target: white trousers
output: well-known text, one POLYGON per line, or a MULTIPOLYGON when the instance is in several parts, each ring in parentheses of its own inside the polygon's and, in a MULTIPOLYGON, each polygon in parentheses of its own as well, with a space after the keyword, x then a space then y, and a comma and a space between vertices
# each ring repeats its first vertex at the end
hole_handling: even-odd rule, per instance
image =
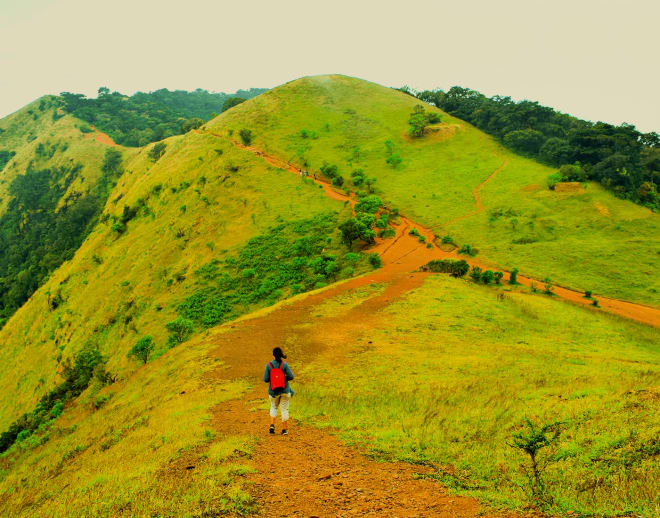
POLYGON ((284 393, 275 397, 269 396, 271 406, 270 409, 270 416, 274 418, 277 416, 278 408, 279 407, 281 411, 281 418, 283 423, 289 419, 289 407, 290 397, 291 397, 289 393, 284 393))

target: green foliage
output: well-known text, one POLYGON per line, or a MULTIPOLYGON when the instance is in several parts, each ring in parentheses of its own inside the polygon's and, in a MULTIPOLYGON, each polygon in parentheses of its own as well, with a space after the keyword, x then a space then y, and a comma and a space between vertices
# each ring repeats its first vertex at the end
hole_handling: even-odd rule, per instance
POLYGON ((438 90, 421 92, 418 97, 458 117, 495 136, 512 149, 525 155, 538 158, 553 166, 568 166, 572 169, 561 169, 556 178, 553 174, 548 183, 551 189, 559 181, 581 181, 591 179, 599 182, 618 196, 653 207, 660 208, 660 199, 657 194, 658 179, 657 175, 660 158, 660 138, 656 132, 642 133, 633 126, 625 123, 617 126, 601 122, 594 123, 576 118, 530 101, 513 102, 510 97, 496 96, 488 98, 476 91, 455 86, 446 93, 438 90), (647 185, 640 194, 640 189, 643 184, 647 185))
POLYGON ((239 131, 239 135, 243 144, 247 146, 250 145, 253 139, 252 131, 249 129, 244 128, 239 131))
POLYGON ((470 272, 470 276, 474 282, 480 282, 482 278, 482 269, 478 266, 473 266, 470 272))
POLYGON ((490 270, 485 270, 481 275, 481 282, 486 285, 491 284, 494 280, 494 272, 490 270))
POLYGON ((448 273, 453 277, 459 278, 465 276, 469 270, 469 264, 464 260, 439 259, 437 260, 433 260, 421 267, 421 271, 428 271, 438 273, 448 273))
POLYGON ((415 106, 410 116, 408 123, 410 127, 408 132, 411 137, 422 137, 425 129, 428 124, 428 119, 425 110, 424 106, 420 104, 415 106))
POLYGON ((551 498, 547 490, 546 484, 543 478, 543 474, 549 465, 556 460, 553 454, 544 451, 557 443, 561 434, 561 423, 557 422, 545 424, 539 427, 534 425, 532 421, 526 418, 523 425, 525 429, 513 434, 509 446, 527 455, 529 462, 529 466, 522 465, 523 470, 527 476, 531 498, 534 504, 541 505, 551 503, 551 498))
POLYGON ((475 248, 468 244, 464 244, 459 248, 458 253, 463 255, 476 256, 479 252, 479 250, 475 248))
POLYGON ((191 319, 180 316, 178 318, 166 324, 166 328, 170 334, 168 338, 168 346, 173 347, 182 343, 189 339, 192 335, 194 331, 194 325, 191 319))
POLYGON ((345 275, 353 274, 363 260, 361 255, 349 252, 341 258, 328 252, 337 230, 336 215, 324 214, 313 218, 279 225, 271 228, 265 233, 251 239, 234 257, 230 257, 223 262, 215 259, 196 271, 198 289, 177 306, 178 314, 205 328, 211 327, 236 317, 258 305, 270 305, 290 295, 318 288, 345 275), (346 270, 348 266, 354 270, 346 270))
POLYGON ((331 184, 340 187, 342 186, 344 182, 344 178, 342 176, 338 175, 334 177, 333 176, 331 184))
POLYGON ((554 190, 557 183, 561 182, 562 180, 561 175, 558 173, 554 173, 550 175, 549 175, 546 180, 548 187, 550 190, 554 190))
POLYGON ((224 112, 235 106, 236 106, 246 101, 247 99, 240 97, 230 97, 224 101, 221 112, 224 112))
POLYGON ((153 336, 148 335, 139 339, 137 343, 131 348, 127 354, 128 357, 133 357, 145 364, 148 362, 149 357, 153 351, 154 347, 153 336))
POLYGON ((518 268, 513 268, 510 274, 508 283, 512 285, 516 285, 518 284, 517 277, 519 271, 518 268))
POLYGON ((355 212, 357 213, 362 212, 371 214, 375 214, 383 205, 382 199, 377 196, 373 195, 369 195, 364 197, 358 201, 355 205, 355 212))
POLYGON ((386 163, 392 167, 394 169, 395 169, 402 163, 402 159, 399 153, 393 153, 386 159, 386 163))
POLYGON ((320 171, 327 177, 332 180, 333 179, 337 176, 339 175, 337 166, 336 165, 332 165, 325 163, 320 167, 320 171))
POLYGON ((194 118, 207 121, 213 113, 222 111, 225 103, 230 99, 238 97, 248 99, 266 91, 261 89, 240 90, 235 96, 222 93, 210 93, 204 90, 198 89, 193 92, 161 90, 149 93, 139 92, 129 97, 117 92, 110 93, 107 89, 100 89, 98 99, 87 99, 84 95, 64 92, 60 95, 66 111, 106 132, 119 144, 127 146, 143 146, 183 132, 182 120, 194 118))
POLYGON ((494 271, 494 279, 496 284, 500 285, 504 274, 500 271, 496 271, 495 273, 494 271))
POLYGON ((166 150, 167 145, 163 142, 158 142, 152 147, 148 153, 149 158, 155 162, 161 157, 162 157, 166 150))
POLYGON ((192 130, 196 130, 204 124, 204 119, 193 117, 186 120, 182 123, 181 128, 182 133, 186 133, 192 130))
POLYGON ((454 240, 451 236, 447 235, 444 235, 441 240, 443 244, 454 244, 454 240))
POLYGON ((369 255, 368 254, 369 262, 374 269, 377 269, 382 267, 382 260, 380 256, 376 253, 371 253, 369 255))
POLYGON ((2 171, 6 165, 15 155, 15 151, 1 150, 0 151, 0 171, 2 171))
POLYGON ((590 290, 586 290, 585 293, 584 297, 589 299, 592 298, 592 291, 590 290))
POLYGON ((10 425, 7 431, 0 434, 0 453, 4 452, 16 442, 23 440, 40 429, 40 427, 52 419, 57 418, 61 413, 65 402, 75 399, 88 387, 94 375, 109 382, 113 379, 104 369, 105 360, 96 347, 86 346, 76 356, 73 365, 69 359, 63 365, 62 374, 63 381, 41 398, 32 412, 26 414, 10 425))
POLYGON ((71 184, 83 171, 82 164, 76 163, 40 170, 29 167, 25 174, 16 176, 9 187, 9 193, 12 198, 5 213, 0 216, 0 324, 10 317, 63 261, 71 259, 99 217, 111 188, 122 171, 122 154, 115 149, 108 147, 102 167, 102 176, 89 194, 67 200, 63 207, 58 208, 61 199, 71 184))

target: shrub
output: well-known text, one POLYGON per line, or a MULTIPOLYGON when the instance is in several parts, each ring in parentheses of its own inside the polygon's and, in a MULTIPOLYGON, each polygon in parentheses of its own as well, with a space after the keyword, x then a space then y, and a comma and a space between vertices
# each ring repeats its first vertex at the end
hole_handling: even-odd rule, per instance
POLYGON ((396 236, 396 231, 392 228, 386 228, 379 233, 379 236, 383 238, 391 238, 396 236))
POLYGON ((428 271, 438 273, 448 273, 454 277, 463 277, 469 272, 469 264, 464 260, 457 260, 443 259, 441 260, 432 260, 421 268, 422 271, 428 271))
POLYGON ((552 173, 554 174, 549 175, 546 180, 548 187, 550 190, 554 190, 557 183, 559 183, 563 180, 561 174, 557 173, 552 173))
POLYGON ((184 342, 192 336, 194 329, 193 322, 189 319, 182 317, 178 317, 178 318, 166 324, 166 328, 170 333, 168 340, 168 344, 172 347, 184 342))
POLYGON ((546 277, 543 282, 544 282, 544 293, 548 295, 552 295, 554 294, 553 289, 553 285, 550 279, 546 277))
POLYGON ((425 128, 428 124, 428 118, 423 105, 420 104, 415 106, 411 114, 408 122, 410 127, 408 132, 410 136, 415 138, 422 137, 424 133, 425 128))
POLYGON ((380 256, 376 253, 372 253, 370 254, 369 255, 369 262, 374 269, 381 268, 382 266, 382 260, 380 256))
POLYGON ((351 252, 344 254, 344 260, 352 264, 354 264, 358 262, 360 258, 360 255, 356 253, 351 252))
POLYGON ((489 284, 493 282, 494 280, 494 275, 493 271, 489 270, 485 270, 481 275, 481 281, 485 284, 489 284))
POLYGON ((371 214, 375 214, 382 207, 383 203, 381 199, 377 196, 373 195, 368 195, 370 196, 363 197, 360 201, 356 203, 355 208, 355 212, 357 213, 361 212, 371 214))
POLYGON ((558 442, 561 432, 561 423, 557 422, 546 424, 539 427, 535 426, 527 417, 524 422, 526 429, 512 435, 512 440, 508 445, 526 454, 529 458, 529 466, 522 466, 523 470, 527 476, 531 498, 536 505, 543 505, 549 502, 549 496, 546 490, 546 485, 543 479, 543 474, 549 464, 556 461, 552 453, 542 453, 542 451, 554 445, 558 442))
POLYGON ((590 299, 592 298, 592 291, 590 290, 586 290, 585 293, 584 297, 590 299))
POLYGON ((200 118, 194 117, 190 118, 183 122, 181 129, 184 134, 192 130, 196 130, 204 124, 204 120, 200 118))
POLYGON ((415 236, 419 236, 421 235, 418 230, 419 229, 413 228, 409 231, 409 235, 415 236))
POLYGON ((396 169, 402 162, 402 158, 399 153, 393 153, 386 159, 386 163, 392 167, 394 169, 396 169))
POLYGON ((452 237, 448 235, 446 235, 442 237, 442 243, 445 244, 454 244, 454 241, 452 237))
POLYGON ((61 401, 57 401, 53 406, 50 411, 49 414, 52 418, 56 418, 60 416, 62 414, 63 410, 63 404, 61 401))
POLYGON ((384 144, 386 148, 388 156, 389 154, 390 156, 393 152, 394 150, 394 145, 393 141, 389 140, 386 140, 384 144))
POLYGON ((342 176, 338 175, 332 178, 332 185, 334 185, 340 187, 342 186, 344 182, 344 178, 342 176))
POLYGON ((519 271, 518 268, 513 268, 509 275, 509 284, 513 285, 517 285, 518 284, 517 280, 517 276, 519 271))
POLYGON ((239 131, 239 135, 243 144, 247 146, 250 145, 253 139, 253 135, 251 130, 249 129, 244 128, 239 131))
POLYGON ((338 175, 338 169, 336 165, 332 165, 325 163, 320 167, 320 171, 327 177, 331 179, 338 175))
POLYGON ((474 248, 470 245, 468 244, 464 244, 460 249, 459 247, 458 253, 463 255, 476 256, 478 253, 478 249, 474 248))
POLYGON ((503 277, 503 272, 499 271, 495 271, 497 272, 494 272, 494 279, 496 284, 500 285, 503 277))
POLYGON ((167 146, 164 142, 157 142, 151 149, 148 153, 148 157, 155 162, 164 154, 167 146))
POLYGON ((599 307, 599 301, 597 299, 593 298, 592 301, 592 305, 596 307, 599 307))
POLYGON ((481 280, 482 272, 481 268, 477 266, 473 266, 471 271, 470 272, 470 276, 474 281, 475 282, 480 282, 481 280))
POLYGON ((131 348, 127 354, 128 357, 133 357, 145 364, 148 362, 149 357, 154 349, 154 345, 152 336, 148 335, 143 337, 131 348))

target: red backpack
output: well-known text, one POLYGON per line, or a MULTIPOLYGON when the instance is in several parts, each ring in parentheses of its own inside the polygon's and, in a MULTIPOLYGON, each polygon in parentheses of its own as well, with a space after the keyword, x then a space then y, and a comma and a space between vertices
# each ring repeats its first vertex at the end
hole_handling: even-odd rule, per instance
POLYGON ((283 360, 278 367, 274 367, 272 361, 270 364, 271 368, 270 377, 270 385, 271 389, 275 390, 276 389, 285 388, 286 382, 285 375, 283 369, 283 360))

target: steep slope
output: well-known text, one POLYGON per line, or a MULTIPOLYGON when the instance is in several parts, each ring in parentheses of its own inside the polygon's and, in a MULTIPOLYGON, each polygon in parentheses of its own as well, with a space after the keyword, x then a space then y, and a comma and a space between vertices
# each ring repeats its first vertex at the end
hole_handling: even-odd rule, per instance
POLYGON ((408 95, 364 81, 343 76, 318 76, 297 80, 270 91, 233 109, 207 124, 208 130, 226 136, 230 130, 251 129, 257 147, 316 173, 324 163, 337 165, 348 186, 354 188, 350 181, 352 170, 363 169, 367 177, 375 177, 377 192, 407 216, 434 229, 439 236, 450 235, 459 245, 469 244, 481 251, 480 260, 510 269, 516 266, 523 272, 577 289, 654 305, 660 305, 660 281, 653 274, 658 262, 657 250, 660 245, 659 216, 644 208, 616 198, 593 183, 567 191, 550 191, 545 186, 546 178, 553 170, 536 162, 519 157, 497 144, 495 140, 462 121, 429 106, 427 110, 441 115, 442 123, 431 126, 422 138, 415 139, 408 137, 408 121, 413 108, 421 102, 408 95), (394 168, 386 161, 393 154, 398 154, 403 162, 394 168), (473 198, 476 188, 480 193, 480 201, 473 198))
POLYGON ((100 215, 108 195, 121 172, 121 148, 113 149, 111 139, 94 131, 81 121, 61 112, 59 99, 48 95, 0 121, 0 154, 4 157, 0 169, 0 327, 29 297, 42 283, 45 277, 65 260, 70 259, 100 215))
MULTIPOLYGON (((540 425, 563 419, 561 438, 554 444, 557 461, 546 474, 547 492, 532 502, 555 513, 568 511, 648 514, 657 506, 657 417, 653 411, 659 381, 656 330, 591 309, 574 307, 523 287, 484 286, 413 271, 439 251, 413 234, 409 218, 390 218, 395 238, 380 240, 368 250, 380 252, 385 268, 326 288, 326 284, 370 270, 364 254, 352 254, 339 240, 338 224, 351 216, 349 205, 337 192, 291 173, 284 156, 273 151, 282 138, 256 129, 279 113, 254 111, 255 123, 231 122, 240 105, 200 130, 139 150, 124 160, 122 177, 109 197, 101 220, 73 258, 61 267, 0 332, 0 390, 0 422, 4 430, 24 412, 43 407, 43 399, 70 378, 69 358, 84 372, 84 360, 103 354, 79 397, 66 399, 25 419, 36 427, 22 430, 0 458, 0 507, 3 515, 210 516, 259 510, 268 515, 381 514, 385 508, 400 514, 451 516, 489 515, 474 499, 453 497, 432 480, 439 480, 456 490, 515 509, 528 505, 530 487, 521 470, 527 460, 506 446, 515 432, 525 432, 523 416, 540 425), (292 438, 263 438, 264 391, 259 380, 272 345, 284 345, 297 374, 294 416, 301 410, 307 423, 339 430, 344 441, 360 447, 353 451, 323 431, 294 425, 292 438), (155 347, 144 365, 126 353, 149 336, 155 347), (233 142, 244 127, 258 136, 254 150, 233 142), (236 318, 313 287, 321 290, 236 318), (270 467, 280 458, 293 459, 284 470, 270 467), (288 507, 272 495, 286 495, 288 507), (262 148, 273 156, 254 155, 262 148)), ((490 163, 483 179, 455 188, 478 218, 478 200, 487 208, 486 190, 505 169, 490 163)), ((357 94, 378 90, 394 107, 400 100, 403 132, 411 106, 399 93, 354 80, 345 80, 364 89, 357 94)), ((399 135, 399 151, 417 149, 424 158, 427 143, 399 135)), ((291 115, 307 108, 297 95, 287 96, 276 92, 291 115)), ((337 117, 353 116, 358 103, 337 107, 337 117)), ((419 203, 412 196, 409 207, 396 203, 407 214, 419 203)), ((315 78, 312 82, 341 82, 343 78, 315 78)))
MULTIPOLYGON (((350 209, 325 197, 321 190, 290 174, 273 169, 248 152, 236 148, 229 142, 195 132, 166 140, 166 153, 154 163, 146 148, 125 164, 125 172, 110 197, 101 220, 70 262, 65 262, 0 331, 0 360, 4 366, 0 388, 13 396, 0 401, 0 423, 4 426, 31 407, 52 386, 64 362, 86 346, 95 345, 109 360, 106 368, 120 377, 136 368, 135 361, 125 355, 141 336, 152 336, 159 354, 171 347, 166 324, 181 315, 190 318, 198 331, 261 305, 272 303, 290 293, 324 285, 325 275, 300 276, 301 286, 283 285, 263 286, 274 274, 259 269, 259 262, 278 262, 269 254, 284 254, 299 241, 307 245, 310 258, 344 248, 338 243, 336 227, 337 214, 350 209), (254 275, 242 266, 241 254, 249 254, 248 261, 258 270, 257 281, 246 287, 246 298, 234 303, 223 298, 235 285, 213 291, 218 283, 241 285, 243 276, 254 275), (259 241, 248 242, 259 235, 259 241)), ((359 260, 353 268, 332 273, 332 280, 365 270, 366 259, 359 260)), ((341 254, 335 261, 344 265, 341 254)))

